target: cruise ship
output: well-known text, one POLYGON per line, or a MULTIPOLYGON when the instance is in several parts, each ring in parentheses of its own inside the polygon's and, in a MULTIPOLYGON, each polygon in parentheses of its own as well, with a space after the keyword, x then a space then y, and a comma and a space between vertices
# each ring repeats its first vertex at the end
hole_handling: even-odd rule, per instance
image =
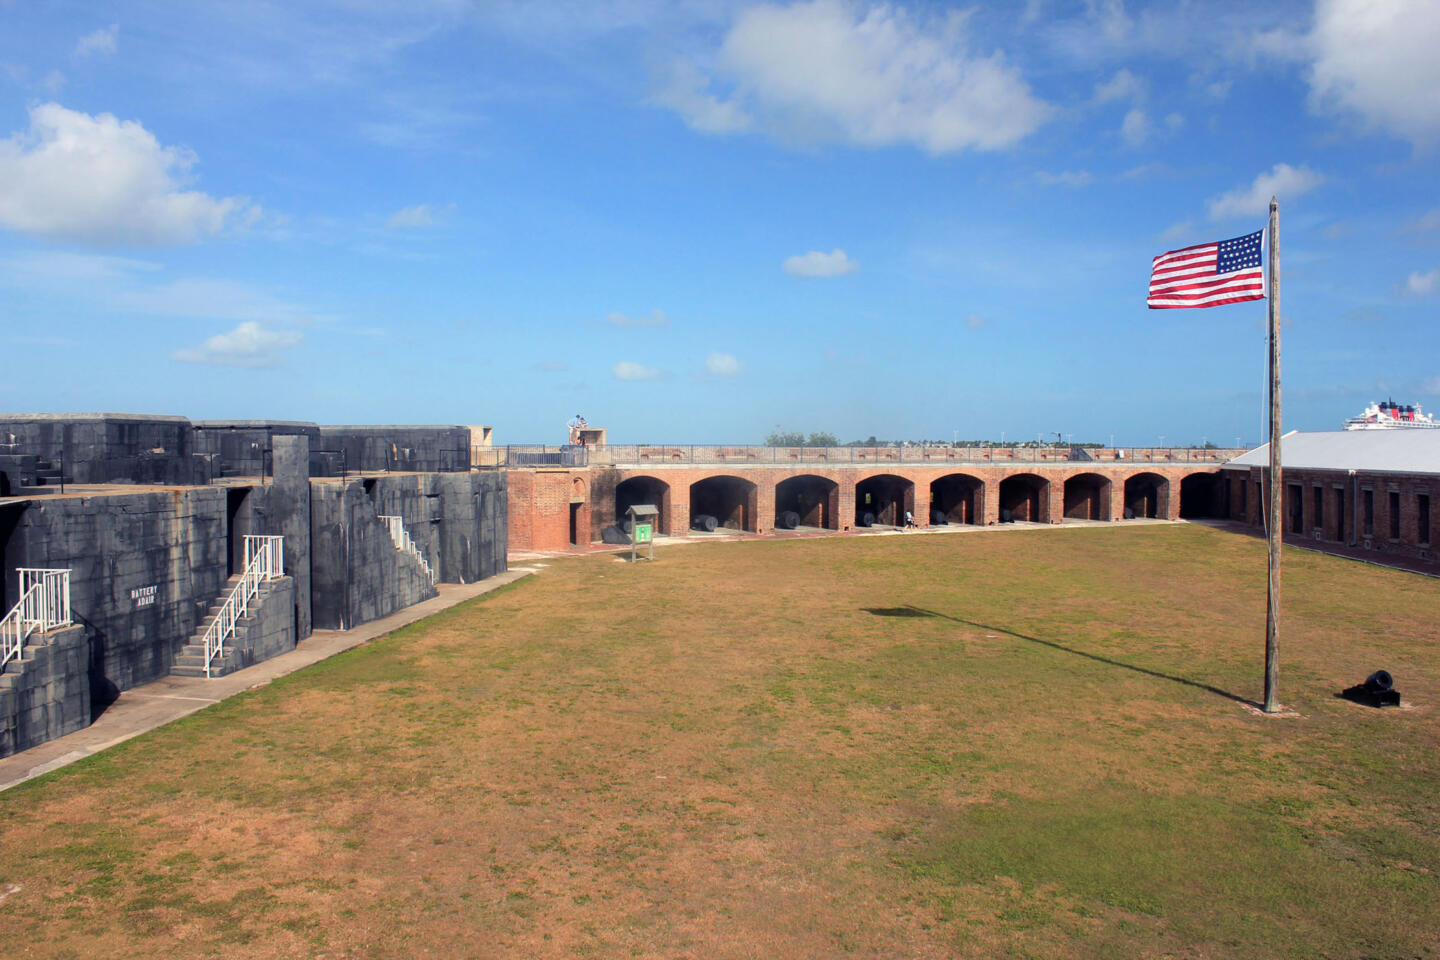
POLYGON ((1377 404, 1372 402, 1360 415, 1347 419, 1344 423, 1344 429, 1349 430, 1412 429, 1431 429, 1440 428, 1433 415, 1424 414, 1419 405, 1406 405, 1396 404, 1392 399, 1377 404))

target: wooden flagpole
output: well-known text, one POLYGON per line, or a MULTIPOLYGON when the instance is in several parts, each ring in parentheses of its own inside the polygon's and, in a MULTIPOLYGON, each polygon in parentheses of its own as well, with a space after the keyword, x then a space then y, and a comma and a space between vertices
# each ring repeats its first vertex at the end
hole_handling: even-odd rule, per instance
POLYGON ((1283 522, 1283 485, 1281 451, 1280 281, 1279 256, 1279 222, 1278 201, 1273 196, 1270 202, 1268 228, 1269 260, 1268 306, 1269 318, 1269 395, 1270 409, 1268 535, 1268 572, 1266 650, 1263 712, 1274 713, 1279 712, 1278 693, 1278 644, 1283 522))

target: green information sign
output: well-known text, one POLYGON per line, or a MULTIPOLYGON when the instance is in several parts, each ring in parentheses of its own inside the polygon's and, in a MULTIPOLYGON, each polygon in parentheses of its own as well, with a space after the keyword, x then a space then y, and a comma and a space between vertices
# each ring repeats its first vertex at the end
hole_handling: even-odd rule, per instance
POLYGON ((636 524, 634 528, 635 532, 634 542, 639 543, 651 542, 652 536, 652 525, 648 524, 636 524))

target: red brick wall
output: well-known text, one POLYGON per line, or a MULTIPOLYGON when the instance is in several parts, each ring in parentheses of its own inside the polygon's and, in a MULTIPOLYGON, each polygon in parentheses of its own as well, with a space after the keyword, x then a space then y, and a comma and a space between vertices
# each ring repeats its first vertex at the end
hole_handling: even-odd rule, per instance
MULTIPOLYGON (((1353 476, 1346 471, 1290 469, 1283 471, 1284 492, 1282 521, 1285 535, 1315 541, 1317 545, 1333 543, 1421 560, 1434 560, 1440 529, 1436 516, 1436 499, 1440 494, 1440 478, 1432 474, 1387 474, 1359 472, 1353 476), (1292 533, 1291 521, 1294 490, 1298 485, 1301 497, 1302 525, 1300 534, 1292 533), (1365 534, 1363 509, 1365 492, 1373 494, 1373 534, 1365 534), (1398 537, 1391 537, 1391 493, 1398 495, 1398 537), (1421 529, 1420 496, 1430 497, 1429 528, 1421 529), (1322 490, 1321 510, 1316 515, 1314 490, 1322 490), (1344 493, 1343 516, 1337 509, 1337 491, 1344 493)), ((1268 471, 1257 467, 1245 472, 1229 470, 1230 518, 1263 527, 1257 490, 1263 491, 1262 479, 1268 471), (1247 501, 1241 510, 1238 489, 1243 482, 1247 487, 1247 501)))
POLYGON ((986 525, 1000 522, 1000 482, 1011 476, 1030 475, 1044 482, 1038 498, 1040 520, 1057 523, 1065 512, 1065 480, 1082 476, 1099 478, 1100 519, 1119 520, 1125 508, 1124 483, 1127 478, 1149 473, 1159 478, 1159 517, 1179 518, 1181 479, 1192 474, 1217 474, 1213 466, 1060 462, 1052 464, 906 466, 881 464, 818 468, 813 464, 765 467, 727 466, 655 466, 559 470, 539 468, 510 470, 511 546, 518 549, 562 549, 569 544, 569 506, 573 496, 584 498, 580 529, 594 539, 605 526, 616 523, 614 493, 617 484, 634 477, 650 477, 669 485, 663 531, 671 535, 686 535, 691 519, 691 486, 704 478, 723 476, 736 477, 755 485, 744 499, 746 527, 756 533, 769 533, 774 528, 777 484, 784 479, 801 476, 818 476, 838 485, 826 501, 838 530, 854 529, 857 485, 870 477, 893 475, 914 484, 900 509, 911 508, 919 526, 929 525, 932 481, 955 473, 980 479, 981 485, 975 493, 976 516, 986 525))

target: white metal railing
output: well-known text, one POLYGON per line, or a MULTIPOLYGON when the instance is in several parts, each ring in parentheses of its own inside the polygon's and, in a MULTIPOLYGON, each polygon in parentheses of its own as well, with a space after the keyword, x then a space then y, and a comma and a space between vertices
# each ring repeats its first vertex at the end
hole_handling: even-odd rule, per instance
POLYGON ((206 678, 211 677, 212 662, 224 653, 225 643, 234 635, 237 621, 248 613, 249 604, 258 593, 261 583, 283 576, 283 536, 246 536, 244 540, 245 569, 240 581, 227 598, 216 616, 203 635, 206 678))
POLYGON ((419 562, 432 584, 436 582, 436 575, 425 557, 404 526, 402 517, 393 515, 379 515, 379 519, 385 523, 390 536, 397 549, 409 554, 419 562))
POLYGON ((17 568, 20 598, 16 604, 0 621, 0 667, 21 656, 25 640, 33 632, 45 632, 71 623, 69 569, 17 568))

